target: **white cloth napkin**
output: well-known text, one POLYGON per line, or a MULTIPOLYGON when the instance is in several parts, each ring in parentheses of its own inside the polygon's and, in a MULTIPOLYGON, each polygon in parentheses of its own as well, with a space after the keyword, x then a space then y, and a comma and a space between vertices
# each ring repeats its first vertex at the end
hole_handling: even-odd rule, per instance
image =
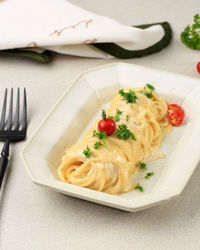
POLYGON ((137 51, 144 50, 158 43, 166 35, 166 31, 161 24, 153 25, 148 28, 144 29, 124 25, 110 18, 92 13, 74 5, 65 0, 2 0, 0 3, 0 23, 4 25, 0 25, 0 50, 4 50, 18 48, 24 48, 37 47, 65 54, 94 57, 112 57, 113 55, 109 53, 104 49, 87 45, 90 44, 115 43, 121 48, 130 51, 137 51))

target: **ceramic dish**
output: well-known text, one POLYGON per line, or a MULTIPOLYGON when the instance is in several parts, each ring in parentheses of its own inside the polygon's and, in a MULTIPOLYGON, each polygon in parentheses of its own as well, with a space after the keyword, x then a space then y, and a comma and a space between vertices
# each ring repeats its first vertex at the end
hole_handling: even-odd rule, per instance
POLYGON ((200 142, 199 138, 200 132, 200 89, 199 80, 183 76, 134 65, 119 63, 114 63, 95 68, 81 74, 75 82, 64 94, 50 112, 32 137, 27 143, 21 154, 25 165, 32 180, 36 183, 71 196, 79 198, 128 211, 137 211, 150 207, 177 196, 181 193, 198 163, 200 156, 200 142), (69 184, 61 182, 58 178, 57 173, 57 168, 66 149, 77 141, 85 132, 99 115, 101 110, 110 102, 119 89, 127 87, 142 87, 148 82, 155 86, 157 94, 162 97, 169 103, 176 103, 182 105, 186 115, 184 124, 179 127, 174 127, 173 131, 164 138, 161 150, 166 156, 164 159, 154 161, 148 164, 148 170, 154 172, 154 176, 147 181, 144 177, 145 173, 141 171, 136 178, 141 183, 144 188, 143 194, 137 190, 118 195, 111 195, 69 184))

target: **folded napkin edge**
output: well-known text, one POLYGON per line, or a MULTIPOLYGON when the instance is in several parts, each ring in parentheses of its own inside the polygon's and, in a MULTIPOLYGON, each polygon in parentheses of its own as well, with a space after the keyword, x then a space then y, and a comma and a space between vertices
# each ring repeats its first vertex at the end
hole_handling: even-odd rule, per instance
POLYGON ((124 59, 137 58, 152 54, 160 51, 164 48, 168 46, 171 40, 172 36, 172 30, 170 24, 166 21, 162 22, 156 23, 137 25, 132 27, 135 27, 143 29, 144 29, 148 28, 152 26, 159 25, 163 28, 164 32, 162 39, 153 45, 144 49, 138 50, 129 50, 124 48, 120 46, 115 43, 98 43, 90 44, 93 46, 107 53, 112 56, 120 59, 124 59))

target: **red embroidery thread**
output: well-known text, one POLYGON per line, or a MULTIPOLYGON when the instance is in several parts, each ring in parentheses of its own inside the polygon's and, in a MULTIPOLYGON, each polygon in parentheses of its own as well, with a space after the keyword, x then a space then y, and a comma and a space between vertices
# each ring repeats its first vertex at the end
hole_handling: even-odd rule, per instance
POLYGON ((27 47, 37 47, 37 43, 35 42, 30 42, 30 43, 25 46, 27 47))
POLYGON ((95 37, 94 39, 90 39, 83 41, 83 44, 93 43, 97 42, 97 39, 95 37))
POLYGON ((74 29, 80 25, 80 24, 85 23, 85 28, 88 28, 89 23, 90 23, 94 20, 90 19, 88 20, 82 20, 75 24, 76 25, 71 25, 63 28, 59 30, 55 30, 55 31, 49 34, 49 36, 55 35, 60 36, 62 32, 66 30, 71 28, 74 29))

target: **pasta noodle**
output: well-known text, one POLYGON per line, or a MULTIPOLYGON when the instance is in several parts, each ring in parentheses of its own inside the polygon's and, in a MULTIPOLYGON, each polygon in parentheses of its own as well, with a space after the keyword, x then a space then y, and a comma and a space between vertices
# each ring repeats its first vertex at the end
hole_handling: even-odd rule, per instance
POLYGON ((84 137, 77 143, 68 149, 66 151, 58 170, 58 176, 62 181, 103 192, 111 194, 117 194, 127 192, 135 188, 132 182, 134 176, 137 174, 139 162, 145 162, 163 157, 163 155, 159 149, 161 145, 163 136, 171 130, 171 126, 168 121, 167 114, 167 103, 161 98, 151 91, 153 97, 149 98, 144 93, 144 88, 136 88, 132 89, 125 89, 125 91, 133 90, 137 97, 136 103, 127 103, 120 94, 117 94, 112 101, 110 106, 106 111, 107 116, 115 116, 117 108, 121 111, 120 118, 116 124, 117 128, 121 124, 125 124, 134 135, 136 140, 130 138, 126 140, 119 139, 115 134, 109 136, 106 141, 106 145, 102 145, 98 149, 94 149, 94 145, 99 139, 93 136, 93 131, 98 129, 98 124, 99 120, 95 122, 84 137), (88 159, 83 153, 83 152, 87 145, 91 151, 91 155, 88 159))

